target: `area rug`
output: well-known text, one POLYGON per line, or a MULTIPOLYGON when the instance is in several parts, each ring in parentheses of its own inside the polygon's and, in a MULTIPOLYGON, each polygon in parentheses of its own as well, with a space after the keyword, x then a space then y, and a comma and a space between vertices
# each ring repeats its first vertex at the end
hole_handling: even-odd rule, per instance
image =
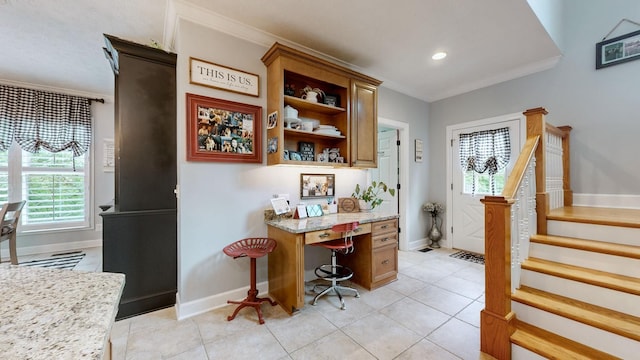
POLYGON ((459 251, 448 256, 460 259, 467 261, 484 265, 484 255, 478 254, 473 253, 465 251, 459 251))
POLYGON ((22 262, 18 265, 22 266, 41 267, 47 268, 64 269, 72 269, 84 258, 86 254, 81 251, 76 251, 64 253, 54 254, 44 258, 40 259, 22 262))

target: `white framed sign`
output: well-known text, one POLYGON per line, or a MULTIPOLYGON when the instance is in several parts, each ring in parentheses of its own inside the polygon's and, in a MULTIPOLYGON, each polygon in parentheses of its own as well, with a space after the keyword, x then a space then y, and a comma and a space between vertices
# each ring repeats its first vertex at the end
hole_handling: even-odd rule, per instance
POLYGON ((191 57, 190 58, 190 83, 209 87, 238 93, 258 97, 259 95, 259 76, 254 74, 191 57))

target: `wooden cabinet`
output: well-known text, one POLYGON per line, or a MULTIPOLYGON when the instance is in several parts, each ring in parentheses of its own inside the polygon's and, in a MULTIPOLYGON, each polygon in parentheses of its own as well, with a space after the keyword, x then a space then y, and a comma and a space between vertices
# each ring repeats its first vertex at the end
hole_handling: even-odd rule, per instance
POLYGON ((351 158, 352 165, 358 167, 377 168, 377 87, 370 84, 359 81, 352 81, 352 88, 351 115, 351 158), (371 121, 371 119, 376 119, 376 121, 371 121))
POLYGON ((105 53, 115 75, 115 196, 113 209, 100 214, 103 219, 103 271, 125 273, 126 280, 117 318, 127 317, 174 305, 177 287, 177 206, 174 191, 177 182, 176 151, 176 55, 105 34, 105 53))
POLYGON ((352 281, 370 290, 379 287, 397 279, 398 265, 397 257, 398 243, 398 219, 393 219, 372 223, 370 237, 360 237, 354 240, 354 244, 355 248, 354 253, 347 255, 339 255, 338 263, 350 267, 354 272, 352 281))
POLYGON ((267 67, 267 115, 277 112, 278 122, 274 127, 267 129, 267 165, 283 164, 296 165, 325 165, 335 167, 377 167, 377 88, 381 82, 370 77, 280 44, 276 42, 261 59, 267 67), (305 130, 284 115, 289 113, 288 106, 298 111, 298 119, 305 121, 316 120, 320 126, 311 131, 305 130), (317 102, 313 102, 302 99, 303 91, 306 86, 322 90, 326 96, 317 102), (304 161, 297 156, 301 143, 312 144, 315 159, 304 161), (326 104, 321 101, 330 98, 336 101, 332 104, 326 104), (318 156, 328 150, 329 157, 318 156))

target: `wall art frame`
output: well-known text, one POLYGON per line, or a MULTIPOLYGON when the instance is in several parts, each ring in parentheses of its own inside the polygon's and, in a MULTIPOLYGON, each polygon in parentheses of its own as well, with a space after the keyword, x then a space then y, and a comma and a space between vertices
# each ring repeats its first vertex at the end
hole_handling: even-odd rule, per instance
POLYGON ((259 76, 255 74, 196 58, 190 56, 190 83, 251 96, 259 97, 259 76))
POLYGON ((187 161, 239 162, 244 163, 262 163, 262 107, 187 93, 186 98, 187 142, 187 161))
POLYGON ((335 196, 335 174, 303 174, 300 175, 300 199, 313 198, 331 197, 335 196))
POLYGON ((596 43, 596 69, 599 69, 627 62, 640 59, 640 30, 596 43))

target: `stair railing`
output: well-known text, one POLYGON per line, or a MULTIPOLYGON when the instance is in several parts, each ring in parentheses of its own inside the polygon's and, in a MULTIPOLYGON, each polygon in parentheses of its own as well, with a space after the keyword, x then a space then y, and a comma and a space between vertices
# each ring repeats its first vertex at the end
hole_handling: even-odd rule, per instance
POLYGON ((546 217, 550 209, 571 205, 572 195, 569 185, 569 134, 571 127, 558 128, 546 124, 544 117, 548 112, 542 108, 527 110, 524 114, 527 118, 527 139, 506 182, 501 196, 487 196, 481 200, 485 206, 485 307, 481 313, 481 351, 499 359, 511 359, 510 337, 515 329, 514 321, 516 316, 511 309, 511 293, 519 287, 521 264, 528 256, 529 240, 532 234, 547 234, 546 217))

